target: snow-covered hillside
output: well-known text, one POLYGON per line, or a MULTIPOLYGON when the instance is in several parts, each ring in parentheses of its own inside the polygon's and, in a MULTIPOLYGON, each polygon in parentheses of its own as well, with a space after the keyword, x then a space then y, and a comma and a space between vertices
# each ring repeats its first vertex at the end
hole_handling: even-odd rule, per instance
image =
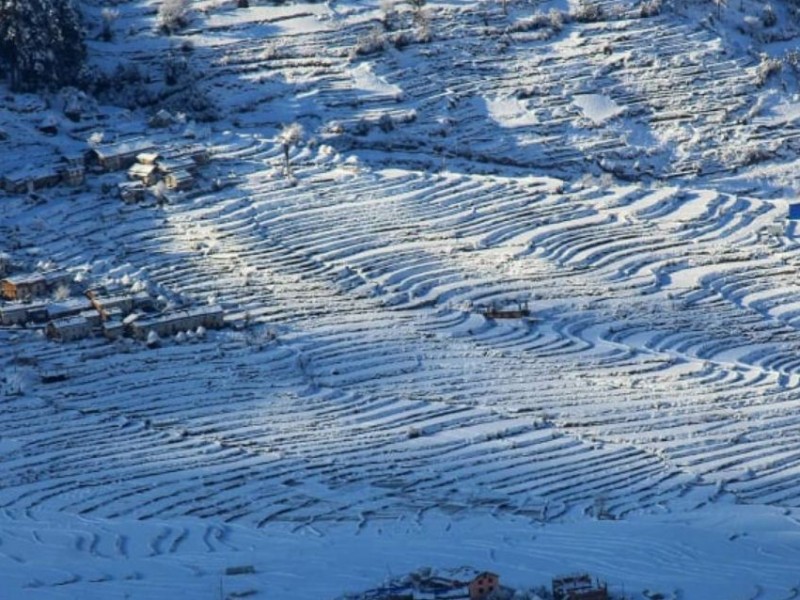
MULTIPOLYGON (((169 37, 156 31, 156 2, 119 2, 113 40, 91 39, 89 53, 98 67, 146 72, 116 96, 163 97, 146 109, 110 108, 73 92, 47 99, 18 95, 0 106, 6 176, 115 140, 145 139, 157 149, 202 145, 211 156, 192 189, 129 205, 115 196, 125 171, 87 170, 85 184, 0 195, 2 248, 19 270, 60 268, 87 285, 147 292, 167 309, 218 304, 225 311, 225 328, 162 337, 159 344, 124 338, 53 342, 36 323, 0 327, 3 386, 0 428, 0 598, 219 598, 254 592, 256 597, 312 600, 372 588, 386 578, 425 566, 490 568, 514 586, 546 585, 557 574, 588 569, 634 599, 653 589, 683 599, 794 598, 798 585, 800 493, 800 308, 797 230, 786 218, 794 187, 798 104, 791 67, 769 67, 784 49, 727 21, 702 21, 687 8, 651 14, 638 5, 606 1, 598 18, 582 18, 586 5, 508 3, 432 3, 418 16, 408 7, 346 2, 236 8, 236 2, 196 2, 187 28, 169 37), (302 123, 302 139, 281 145, 281 125, 302 123), (175 115, 191 95, 203 96, 202 109, 175 115), (62 115, 70 101, 82 107, 77 121, 62 115)), ((102 8, 87 3, 90 28, 102 8)))

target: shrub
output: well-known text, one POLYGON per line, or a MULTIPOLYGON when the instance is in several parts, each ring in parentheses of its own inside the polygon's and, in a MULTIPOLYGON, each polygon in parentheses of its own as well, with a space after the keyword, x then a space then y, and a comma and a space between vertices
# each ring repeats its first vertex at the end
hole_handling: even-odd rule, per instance
POLYGON ((662 7, 661 0, 645 0, 640 7, 640 16, 644 18, 656 16, 660 14, 662 7))
POLYGON ((188 0, 164 0, 159 8, 157 17, 159 29, 163 32, 168 34, 181 29, 188 24, 189 5, 188 0))
POLYGON ((383 51, 386 45, 386 38, 383 32, 380 28, 375 28, 358 38, 354 52, 357 55, 367 55, 377 53, 383 51))
POLYGON ((761 20, 765 27, 774 27, 777 23, 777 16, 774 11, 773 7, 769 4, 767 4, 762 11, 761 20))
POLYGON ((391 116, 387 113, 383 113, 378 121, 378 126, 384 133, 388 133, 394 129, 394 122, 391 116))
POLYGON ((577 22, 594 22, 602 20, 604 17, 604 12, 602 6, 598 3, 593 2, 590 0, 583 0, 572 16, 577 22))
POLYGON ((112 41, 114 36, 113 23, 119 18, 119 10, 107 7, 102 9, 101 13, 102 19, 102 27, 101 36, 104 41, 112 41))
POLYGON ((760 63, 756 69, 756 85, 760 87, 766 84, 767 81, 773 76, 781 72, 783 64, 781 60, 770 58, 766 55, 762 54, 760 63))

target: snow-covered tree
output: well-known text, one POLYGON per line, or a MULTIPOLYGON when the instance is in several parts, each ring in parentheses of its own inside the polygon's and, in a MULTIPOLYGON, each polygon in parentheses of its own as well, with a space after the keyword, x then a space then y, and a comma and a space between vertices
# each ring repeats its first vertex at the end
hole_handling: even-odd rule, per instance
POLYGON ((7 75, 13 89, 21 91, 35 91, 43 89, 56 89, 76 83, 85 58, 85 50, 80 16, 72 0, 0 0, 0 64, 7 75))

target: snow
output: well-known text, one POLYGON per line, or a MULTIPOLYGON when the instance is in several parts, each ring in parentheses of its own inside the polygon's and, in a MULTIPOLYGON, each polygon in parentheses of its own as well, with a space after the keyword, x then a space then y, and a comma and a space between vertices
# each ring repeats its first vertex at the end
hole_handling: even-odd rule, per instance
POLYGON ((375 74, 372 69, 372 65, 368 62, 363 62, 356 67, 350 70, 351 75, 356 89, 362 92, 393 97, 399 100, 402 98, 402 89, 396 85, 387 83, 386 79, 375 74))
MULTIPOLYGON (((196 2, 190 28, 167 38, 154 33, 151 1, 122 2, 116 42, 88 42, 101 67, 129 60, 148 72, 150 91, 173 93, 162 81, 164 51, 188 41, 184 56, 201 78, 192 84, 216 103, 220 120, 200 124, 189 109, 174 126, 146 128, 153 111, 90 105, 77 123, 59 117, 60 134, 46 137, 36 127, 59 107, 34 96, 17 96, 0 106, 0 126, 8 136, 4 171, 57 163, 61 152, 82 153, 90 136, 123 143, 136 134, 162 149, 200 143, 212 154, 192 191, 129 206, 110 193, 126 174, 88 172, 85 186, 0 195, 0 223, 8 252, 22 270, 47 264, 80 276, 87 285, 130 286, 174 310, 221 305, 226 327, 137 340, 49 342, 40 323, 0 329, 0 578, 5 598, 166 598, 242 594, 302 600, 354 594, 422 567, 491 569, 513 586, 545 585, 562 572, 588 571, 638 600, 650 589, 683 600, 785 599, 796 595, 800 542, 798 467, 800 309, 795 228, 784 221, 796 185, 797 89, 788 69, 759 87, 749 46, 761 32, 742 33, 735 9, 710 22, 700 5, 643 19, 638 4, 600 21, 514 31, 514 19, 530 16, 526 7, 429 2, 432 41, 421 42, 410 9, 399 5, 396 28, 383 29, 379 3, 304 3, 237 9, 232 2, 196 2), (384 51, 362 56, 354 52, 360 36, 377 28, 388 38, 384 51), (304 126, 288 150, 293 177, 285 177, 281 127, 291 122, 304 126), (483 308, 525 302, 531 314, 488 316, 483 308), (234 566, 252 566, 254 573, 223 575, 234 566), (66 374, 64 381, 42 381, 46 372, 66 374)), ((581 3, 555 0, 536 9, 575 10, 581 3)), ((762 49, 776 56, 790 46, 767 41, 762 49)), ((745 0, 752 30, 757 5, 745 0)))
POLYGON ((610 120, 624 112, 624 108, 619 106, 615 101, 606 95, 598 94, 580 94, 573 97, 573 103, 580 108, 586 118, 590 120, 596 125, 600 125, 610 120))
POLYGON ((539 120, 534 112, 529 109, 524 102, 513 98, 496 98, 487 100, 487 105, 490 117, 503 127, 520 127, 531 126, 539 124, 539 120))

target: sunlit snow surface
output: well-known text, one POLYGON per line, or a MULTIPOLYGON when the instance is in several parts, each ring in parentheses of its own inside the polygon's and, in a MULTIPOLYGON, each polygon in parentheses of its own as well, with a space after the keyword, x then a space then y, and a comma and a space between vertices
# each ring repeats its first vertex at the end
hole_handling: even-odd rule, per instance
MULTIPOLYGON (((90 175, 87 190, 53 189, 36 198, 4 195, 0 207, 5 249, 33 265, 50 261, 94 283, 134 285, 172 302, 221 303, 230 327, 204 336, 164 340, 160 348, 95 339, 56 345, 33 329, 0 329, 3 385, 0 426, 0 599, 212 597, 255 590, 259 597, 315 600, 363 590, 420 567, 472 567, 497 571, 508 585, 546 585, 555 574, 586 569, 637 599, 646 588, 686 600, 789 599, 799 583, 800 304, 795 226, 785 221, 789 201, 769 197, 792 182, 794 169, 768 153, 792 143, 796 100, 790 91, 754 86, 756 67, 746 54, 724 54, 717 34, 670 14, 641 19, 639 11, 597 23, 568 23, 560 33, 531 27, 507 34, 506 16, 467 3, 429 6, 434 40, 364 55, 355 50, 378 26, 376 6, 342 3, 234 9, 203 1, 186 36, 210 96, 224 109, 221 122, 146 131, 160 144, 205 143, 214 157, 197 189, 164 205, 126 205, 107 193, 125 174, 90 175), (285 178, 279 127, 298 119, 307 136, 289 152, 294 180, 285 178), (528 318, 487 319, 487 309, 528 307, 528 318), (66 372, 68 380, 45 385, 41 372, 66 372), (254 566, 253 574, 225 576, 235 566, 254 566), (774 168, 768 187, 758 179, 774 168)), ((51 140, 35 132, 47 107, 28 96, 0 106, 3 127, 17 146, 8 168, 52 159, 55 141, 75 151, 90 134, 121 135, 142 132, 144 116, 121 111, 51 140)), ((115 52, 135 61, 174 42, 154 33, 147 2, 121 4, 115 52)), ((415 34, 408 9, 402 8, 398 29, 415 34)), ((109 47, 92 40, 94 54, 113 60, 109 47)), ((531 16, 512 4, 511 19, 531 16)))

